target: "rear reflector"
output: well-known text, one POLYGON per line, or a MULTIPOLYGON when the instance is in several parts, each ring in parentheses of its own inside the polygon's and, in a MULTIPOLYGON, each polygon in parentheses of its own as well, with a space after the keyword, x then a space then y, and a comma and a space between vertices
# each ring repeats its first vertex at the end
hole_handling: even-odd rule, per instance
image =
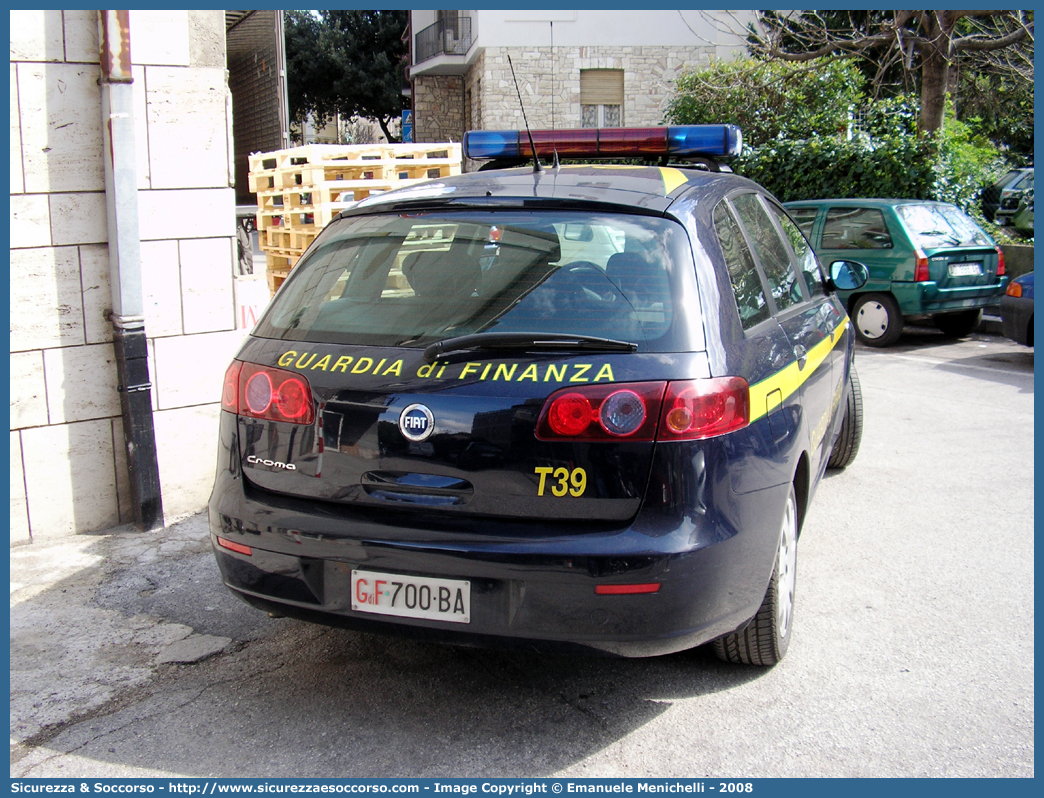
POLYGON ((218 545, 231 551, 249 556, 253 553, 250 547, 227 540, 217 536, 218 545))
POLYGON ((643 584, 609 584, 597 585, 595 588, 596 595, 615 595, 648 594, 655 593, 659 591, 661 583, 645 583, 643 584))

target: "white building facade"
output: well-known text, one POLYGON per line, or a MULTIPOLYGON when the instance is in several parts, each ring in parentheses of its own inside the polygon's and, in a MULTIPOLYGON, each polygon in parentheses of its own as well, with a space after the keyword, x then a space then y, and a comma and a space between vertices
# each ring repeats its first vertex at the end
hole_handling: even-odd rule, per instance
MULTIPOLYGON (((100 530, 133 520, 112 334, 97 11, 12 11, 11 16, 10 93, 10 266, 11 428, 10 433, 11 545, 56 536, 100 530)), ((231 152, 231 115, 226 68, 224 11, 131 11, 130 24, 142 287, 160 484, 167 519, 204 508, 213 480, 222 376, 243 336, 234 328, 235 215, 231 152)))
POLYGON ((468 129, 516 129, 524 126, 519 91, 531 129, 661 125, 677 79, 682 72, 744 53, 743 27, 754 20, 754 12, 653 10, 483 11, 411 11, 411 78, 413 82, 415 141, 459 141, 468 129))

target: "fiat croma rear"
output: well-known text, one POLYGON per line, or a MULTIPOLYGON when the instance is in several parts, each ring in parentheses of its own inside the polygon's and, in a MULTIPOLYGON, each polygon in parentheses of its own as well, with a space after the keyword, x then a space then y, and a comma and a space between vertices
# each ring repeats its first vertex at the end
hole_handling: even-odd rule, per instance
MULTIPOLYGON (((826 277, 804 238, 777 202, 756 184, 718 169, 716 159, 738 153, 740 131, 730 126, 641 130, 537 132, 539 156, 692 159, 703 167, 590 165, 493 169, 430 182, 361 202, 327 226, 295 268, 227 371, 222 403, 218 473, 209 509, 213 544, 224 581, 237 595, 262 610, 352 629, 398 632, 448 642, 586 648, 630 657, 667 653, 714 641, 717 654, 730 661, 769 665, 781 659, 792 637, 797 541, 823 469, 848 465, 858 448, 863 409, 852 364, 851 326, 832 289, 860 277, 859 265, 839 262, 826 277)), ((525 157, 525 132, 468 133, 464 152, 503 163, 525 157)))

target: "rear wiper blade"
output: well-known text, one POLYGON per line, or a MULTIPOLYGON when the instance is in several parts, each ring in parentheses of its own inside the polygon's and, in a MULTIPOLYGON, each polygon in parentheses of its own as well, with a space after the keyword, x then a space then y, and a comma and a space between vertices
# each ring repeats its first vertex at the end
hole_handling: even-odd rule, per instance
POLYGON ((638 347, 636 343, 592 336, 550 333, 503 332, 505 333, 481 333, 450 338, 430 344, 424 351, 424 358, 429 363, 457 352, 484 350, 520 350, 565 351, 588 350, 608 352, 635 352, 638 347))
POLYGON ((957 243, 961 239, 952 232, 940 230, 928 230, 926 231, 921 231, 918 235, 936 237, 944 237, 957 243))

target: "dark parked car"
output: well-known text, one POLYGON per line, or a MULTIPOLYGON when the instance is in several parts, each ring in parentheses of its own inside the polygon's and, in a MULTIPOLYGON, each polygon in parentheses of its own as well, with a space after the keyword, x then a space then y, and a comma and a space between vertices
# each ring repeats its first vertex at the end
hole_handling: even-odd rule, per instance
MULTIPOLYGON (((834 293, 834 282, 853 290, 866 275, 860 264, 839 260, 827 277, 808 243, 778 202, 753 182, 719 170, 715 158, 739 153, 739 131, 729 125, 662 129, 534 132, 542 157, 678 159, 670 166, 588 165, 494 169, 429 182, 362 201, 324 228, 285 282, 227 371, 222 404, 218 472, 209 508, 213 547, 226 585, 255 607, 311 621, 453 642, 582 647, 625 656, 660 655, 713 641, 717 654, 727 661, 771 665, 784 656, 792 636, 797 542, 824 469, 849 465, 859 448, 863 416, 849 319, 834 293)), ((465 155, 515 163, 526 156, 524 132, 469 132, 465 155)))
POLYGON ((1034 168, 1020 170, 1020 175, 1001 189, 999 196, 999 206, 994 216, 994 221, 1001 225, 1010 225, 1027 193, 1032 193, 1034 186, 1034 168))
POLYGON ((1004 336, 1028 346, 1033 346, 1034 277, 1032 272, 1014 279, 1008 286, 1005 295, 1001 300, 1001 312, 1004 336))
POLYGON ((897 343, 906 320, 930 318, 943 333, 956 337, 968 335, 979 325, 983 308, 996 301, 1007 285, 1003 252, 972 219, 952 204, 919 200, 883 199, 829 199, 788 202, 787 208, 824 262, 846 257, 867 265, 871 278, 856 291, 841 291, 838 295, 852 317, 857 335, 866 345, 884 347, 897 343))
POLYGON ((1010 170, 992 185, 984 189, 981 198, 981 206, 985 217, 990 221, 995 221, 995 216, 1001 205, 1001 198, 1003 190, 1014 188, 1033 172, 1033 168, 1020 168, 1010 170))
POLYGON ((1018 232, 1026 236, 1032 237, 1034 234, 1034 189, 1030 188, 1023 192, 1017 209, 1012 219, 1012 224, 1018 232))

